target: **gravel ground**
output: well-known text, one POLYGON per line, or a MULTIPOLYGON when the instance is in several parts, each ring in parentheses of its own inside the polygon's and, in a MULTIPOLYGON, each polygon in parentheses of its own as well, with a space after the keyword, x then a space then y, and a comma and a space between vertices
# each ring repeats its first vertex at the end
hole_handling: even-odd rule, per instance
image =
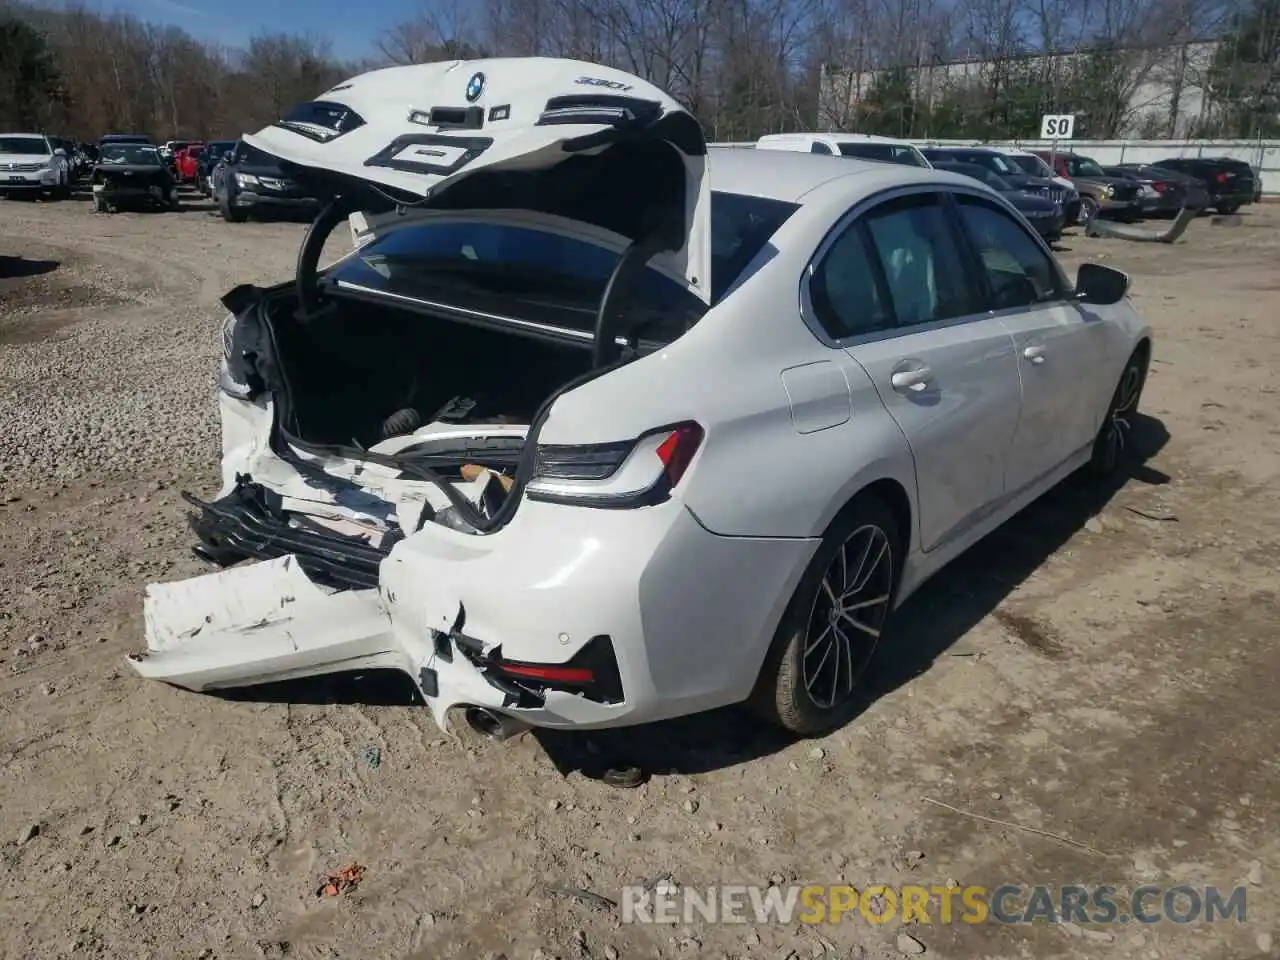
POLYGON ((121 660, 140 644, 144 584, 203 571, 191 554, 178 491, 216 488, 217 431, 212 388, 223 292, 238 282, 287 279, 304 229, 299 224, 224 224, 193 200, 181 214, 93 216, 86 203, 0 203, 0 259, 0 290, 0 957, 309 958, 892 957, 918 948, 938 957, 1276 958, 1280 804, 1275 705, 1280 544, 1280 429, 1272 371, 1280 362, 1280 208, 1252 208, 1235 227, 1198 221, 1176 248, 1067 237, 1063 260, 1098 259, 1133 272, 1135 297, 1159 336, 1140 435, 1144 464, 1106 497, 1065 488, 1044 498, 912 599, 878 674, 882 695, 857 721, 820 742, 785 743, 733 711, 594 740, 530 735, 500 746, 441 734, 403 686, 376 677, 261 690, 234 698, 200 696, 137 680, 121 660), (617 901, 621 886, 669 872, 677 883, 981 883, 1247 885, 1247 923, 1098 927, 846 923, 834 926, 637 926, 549 888, 588 890, 617 901), (574 771, 585 756, 620 748, 658 772, 638 790, 613 790, 574 771), (369 871, 354 892, 317 900, 318 877, 356 860, 369 871))

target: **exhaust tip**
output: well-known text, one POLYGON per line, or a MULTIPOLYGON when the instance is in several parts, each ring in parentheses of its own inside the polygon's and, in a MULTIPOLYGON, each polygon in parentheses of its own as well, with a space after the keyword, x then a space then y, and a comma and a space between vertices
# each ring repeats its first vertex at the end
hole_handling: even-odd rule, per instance
POLYGON ((528 729, 528 725, 516 719, 482 707, 473 706, 465 708, 464 717, 469 727, 479 735, 489 740, 502 741, 523 732, 528 729))

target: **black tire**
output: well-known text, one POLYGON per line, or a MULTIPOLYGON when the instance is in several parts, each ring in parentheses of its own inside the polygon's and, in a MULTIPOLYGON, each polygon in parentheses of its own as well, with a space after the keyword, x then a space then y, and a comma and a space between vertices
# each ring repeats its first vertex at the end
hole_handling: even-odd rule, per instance
POLYGON ((1081 197, 1081 205, 1078 217, 1078 223, 1086 225, 1096 218, 1101 208, 1099 202, 1092 197, 1086 195, 1081 197))
POLYGON ((1223 215, 1232 215, 1240 209, 1241 204, 1233 202, 1231 203, 1220 204, 1216 206, 1217 211, 1223 215))
POLYGON ((228 222, 235 223, 242 223, 246 218, 246 212, 237 208, 232 205, 229 191, 224 190, 219 201, 220 212, 223 219, 228 222))
POLYGON ((1094 480, 1103 481, 1114 476, 1121 467, 1132 428, 1131 418, 1138 410, 1149 366, 1149 354, 1146 348, 1140 346, 1127 361, 1108 407, 1103 423, 1095 440, 1092 455, 1087 468, 1089 474, 1094 480))
POLYGON ((833 521, 801 579, 783 615, 750 700, 751 708, 766 720, 796 735, 811 736, 827 733, 847 722, 859 708, 863 692, 860 685, 889 621, 900 576, 904 540, 893 511, 877 496, 864 493, 853 500, 833 521), (836 596, 858 605, 842 615, 834 612, 836 596), (831 583, 843 583, 848 589, 837 596, 831 583))
POLYGON ((410 434, 422 424, 421 416, 417 410, 412 408, 404 408, 393 413, 384 420, 381 429, 382 438, 387 439, 410 434))

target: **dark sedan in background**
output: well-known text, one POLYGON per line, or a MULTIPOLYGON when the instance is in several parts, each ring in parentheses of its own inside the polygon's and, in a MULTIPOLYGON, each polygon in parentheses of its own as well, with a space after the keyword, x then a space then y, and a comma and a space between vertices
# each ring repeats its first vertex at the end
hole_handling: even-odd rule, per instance
POLYGON ((225 156, 214 169, 212 180, 213 197, 224 220, 240 223, 251 216, 255 218, 276 215, 290 211, 314 215, 319 209, 319 202, 298 183, 283 172, 279 160, 241 141, 235 144, 229 157, 225 156))
POLYGON ((1212 158, 1202 157, 1188 158, 1184 157, 1159 160, 1153 166, 1193 176, 1205 186, 1209 195, 1209 204, 1223 214, 1233 213, 1244 205, 1254 203, 1257 194, 1255 173, 1252 167, 1244 161, 1223 157, 1212 158))
POLYGON ((207 142, 196 160, 196 186, 199 192, 207 196, 213 196, 212 175, 215 168, 228 154, 233 152, 237 144, 237 140, 221 140, 207 142))
POLYGON ((957 163, 981 167, 998 176, 1009 188, 1039 195, 1061 205, 1066 223, 1074 223, 1080 214, 1080 195, 1046 177, 1030 175, 1010 157, 995 149, 983 147, 937 147, 922 150, 926 157, 935 167, 940 163, 957 163))
POLYGON ((1110 176, 1129 178, 1146 189, 1141 199, 1144 214, 1175 214, 1185 207, 1203 209, 1209 206, 1209 195, 1203 184, 1194 177, 1149 164, 1128 163, 1101 168, 1110 176))
POLYGON ((1017 186, 1008 179, 983 166, 969 163, 930 159, 935 169, 964 175, 979 181, 997 191, 1017 209, 1046 240, 1055 241, 1061 237, 1064 224, 1064 212, 1061 204, 1040 194, 1029 192, 1017 186))

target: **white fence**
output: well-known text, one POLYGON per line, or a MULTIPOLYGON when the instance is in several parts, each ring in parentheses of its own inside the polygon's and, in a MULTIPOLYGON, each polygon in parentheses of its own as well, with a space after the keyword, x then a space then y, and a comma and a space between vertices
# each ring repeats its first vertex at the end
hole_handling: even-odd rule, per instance
MULTIPOLYGON (((1070 151, 1090 157, 1102 165, 1151 162, 1172 157, 1228 157, 1248 162, 1262 176, 1264 197, 1280 197, 1280 140, 1076 140, 1058 142, 1059 151, 1070 151)), ((1031 140, 989 141, 981 144, 973 140, 945 140, 929 139, 912 141, 919 146, 970 146, 977 145, 1026 149, 1051 149, 1049 141, 1031 140)), ((752 147, 752 142, 736 142, 716 145, 730 147, 752 147)))

